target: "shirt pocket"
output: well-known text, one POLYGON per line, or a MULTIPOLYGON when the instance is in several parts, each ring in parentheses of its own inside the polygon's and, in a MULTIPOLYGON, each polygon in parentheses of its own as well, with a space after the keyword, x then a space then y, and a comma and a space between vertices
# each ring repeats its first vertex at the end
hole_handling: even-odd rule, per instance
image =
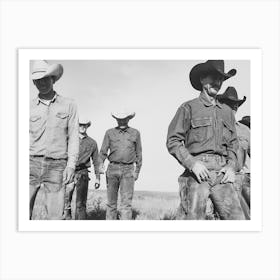
POLYGON ((30 132, 33 133, 37 132, 41 127, 42 125, 42 117, 39 115, 32 115, 30 118, 30 132))
POLYGON ((189 137, 189 141, 190 143, 197 142, 201 142, 205 141, 211 137, 212 123, 212 118, 210 117, 205 117, 201 118, 196 118, 191 120, 191 128, 189 137))
POLYGON ((68 113, 62 112, 57 112, 56 115, 55 122, 55 126, 57 126, 65 128, 67 127, 68 117, 69 116, 68 113))

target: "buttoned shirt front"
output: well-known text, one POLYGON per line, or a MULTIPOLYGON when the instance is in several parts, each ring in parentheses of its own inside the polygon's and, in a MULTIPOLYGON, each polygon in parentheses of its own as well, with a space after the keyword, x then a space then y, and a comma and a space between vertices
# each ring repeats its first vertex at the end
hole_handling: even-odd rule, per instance
POLYGON ((98 157, 98 149, 97 142, 93 139, 87 135, 85 135, 85 136, 79 139, 79 156, 78 161, 76 165, 77 170, 86 168, 90 168, 91 164, 90 159, 91 159, 94 166, 94 168, 95 174, 97 178, 100 178, 99 170, 98 157))
POLYGON ((168 128, 167 143, 166 142, 169 153, 175 157, 185 168, 191 169, 195 162, 194 156, 204 153, 209 154, 216 154, 226 157, 228 164, 237 169, 237 156, 236 154, 238 146, 235 124, 235 119, 232 111, 227 105, 219 103, 217 100, 215 105, 212 104, 205 94, 202 91, 199 97, 187 102, 183 103, 178 109, 168 128))
POLYGON ((78 159, 79 149, 79 136, 77 107, 73 100, 56 94, 50 102, 44 102, 44 100, 40 100, 38 97, 32 100, 30 107, 30 120, 29 124, 30 146, 30 155, 35 156, 43 156, 55 159, 67 159, 67 166, 75 169, 76 163, 78 159))
POLYGON ((107 157, 110 162, 127 164, 131 164, 136 163, 136 167, 135 172, 139 174, 142 164, 142 148, 141 143, 140 132, 134 128, 128 127, 125 129, 121 129, 117 127, 106 131, 103 142, 100 152, 100 161, 103 162, 107 157), (109 156, 107 153, 109 149, 109 156))

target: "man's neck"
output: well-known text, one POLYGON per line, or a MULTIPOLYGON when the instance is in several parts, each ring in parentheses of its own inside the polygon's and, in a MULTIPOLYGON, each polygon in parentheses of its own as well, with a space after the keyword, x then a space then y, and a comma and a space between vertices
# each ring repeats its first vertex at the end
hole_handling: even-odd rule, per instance
POLYGON ((44 94, 40 93, 39 94, 39 98, 45 100, 52 100, 55 95, 56 94, 54 90, 50 90, 49 92, 44 94))
POLYGON ((88 135, 86 133, 84 134, 79 133, 79 138, 82 139, 86 137, 88 135))
POLYGON ((216 95, 213 97, 209 95, 208 94, 203 88, 203 93, 204 93, 206 97, 209 101, 210 102, 215 106, 216 104, 216 95))

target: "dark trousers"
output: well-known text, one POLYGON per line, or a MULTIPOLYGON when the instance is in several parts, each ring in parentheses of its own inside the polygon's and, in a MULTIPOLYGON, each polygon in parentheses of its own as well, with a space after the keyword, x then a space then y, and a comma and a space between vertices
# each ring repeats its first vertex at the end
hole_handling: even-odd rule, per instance
POLYGON ((63 219, 64 197, 65 190, 65 186, 62 184, 63 180, 63 172, 66 167, 66 159, 53 159, 42 157, 35 157, 31 156, 30 161, 30 219, 32 219, 32 215, 35 202, 39 189, 42 189, 44 193, 44 199, 42 202, 47 214, 47 219, 54 220, 59 220, 63 219))
POLYGON ((180 204, 178 213, 180 213, 176 219, 201 220, 206 219, 206 207, 208 198, 210 198, 216 211, 217 211, 221 220, 244 220, 245 218, 239 200, 238 194, 233 185, 230 183, 225 184, 215 183, 217 179, 217 175, 219 171, 226 163, 224 158, 217 155, 201 155, 196 158, 203 162, 210 172, 210 179, 201 183, 198 182, 193 173, 187 170, 178 178, 180 188, 179 192, 180 198, 180 204))
POLYGON ((65 207, 66 213, 68 210, 71 214, 71 204, 74 191, 75 190, 76 190, 75 211, 75 220, 85 220, 87 216, 86 213, 86 208, 88 189, 88 185, 89 179, 88 172, 87 168, 82 170, 78 171, 75 172, 74 181, 72 184, 67 185, 66 189, 65 198, 65 207))
POLYGON ((117 211, 118 193, 120 190, 120 219, 127 220, 132 219, 132 203, 134 188, 134 182, 135 182, 133 174, 134 170, 134 164, 127 165, 121 164, 114 164, 110 163, 107 170, 106 174, 107 184, 107 202, 106 219, 111 220, 117 220, 117 211))

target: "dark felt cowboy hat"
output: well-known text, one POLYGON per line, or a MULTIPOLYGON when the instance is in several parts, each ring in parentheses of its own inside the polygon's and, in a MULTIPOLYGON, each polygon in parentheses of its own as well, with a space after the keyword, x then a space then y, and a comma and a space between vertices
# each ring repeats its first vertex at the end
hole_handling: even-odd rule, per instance
POLYGON ((244 116, 239 122, 249 127, 250 129, 250 116, 244 116))
POLYGON ((238 99, 238 95, 236 89, 233 87, 228 87, 224 93, 222 95, 218 95, 217 98, 220 102, 229 103, 234 103, 238 105, 238 107, 242 105, 246 100, 246 96, 243 97, 243 99, 238 99))
POLYGON ((218 73, 226 80, 236 74, 236 69, 231 69, 229 72, 225 73, 224 68, 224 60, 207 60, 206 62, 195 65, 191 70, 189 75, 190 81, 193 87, 198 90, 202 90, 202 86, 200 80, 201 76, 210 73, 218 73))

